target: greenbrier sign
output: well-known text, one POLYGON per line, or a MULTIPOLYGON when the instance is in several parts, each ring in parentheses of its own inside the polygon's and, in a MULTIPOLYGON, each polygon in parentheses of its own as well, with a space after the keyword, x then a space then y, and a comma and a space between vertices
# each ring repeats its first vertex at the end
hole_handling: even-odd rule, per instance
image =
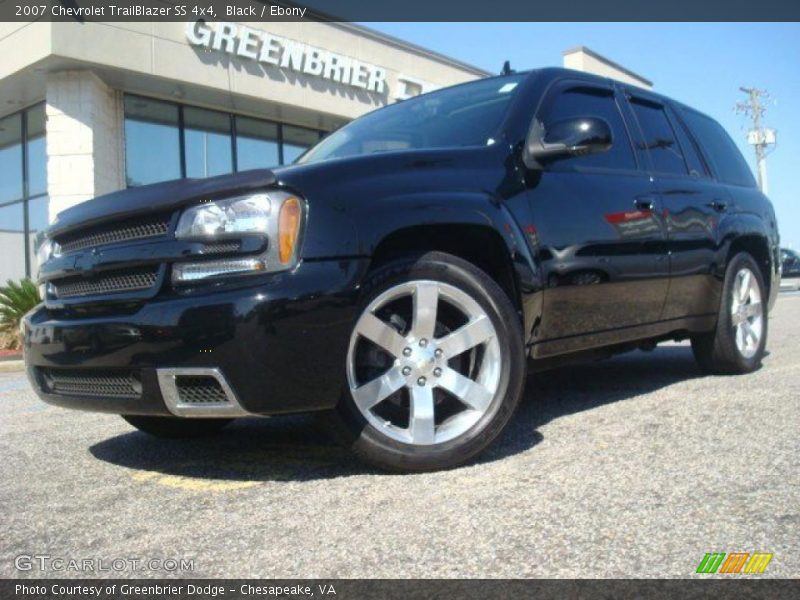
POLYGON ((185 31, 188 41, 193 45, 253 60, 279 68, 288 70, 381 94, 386 93, 386 72, 383 68, 329 51, 242 25, 226 22, 218 22, 212 25, 199 21, 194 23, 187 23, 185 31))

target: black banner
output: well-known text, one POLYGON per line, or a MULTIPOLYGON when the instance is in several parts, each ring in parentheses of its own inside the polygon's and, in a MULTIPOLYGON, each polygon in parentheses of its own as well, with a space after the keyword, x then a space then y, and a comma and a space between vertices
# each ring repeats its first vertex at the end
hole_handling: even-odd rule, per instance
POLYGON ((800 3, 784 0, 761 0, 757 2, 746 0, 676 0, 647 2, 640 0, 498 0, 490 2, 483 0, 405 0, 399 3, 371 0, 302 0, 294 3, 268 0, 0 0, 0 21, 104 21, 108 22, 149 21, 225 20, 243 22, 326 20, 353 22, 388 21, 602 21, 800 21, 800 3))
POLYGON ((575 598, 640 599, 669 599, 678 598, 682 600, 730 598, 787 598, 800 596, 800 580, 761 580, 736 578, 700 580, 391 580, 74 580, 0 580, 0 598, 24 600, 107 600, 128 599, 143 600, 234 599, 263 599, 279 598, 295 600, 322 599, 349 600, 364 599, 387 600, 442 599, 479 600, 536 598, 557 600, 575 598))

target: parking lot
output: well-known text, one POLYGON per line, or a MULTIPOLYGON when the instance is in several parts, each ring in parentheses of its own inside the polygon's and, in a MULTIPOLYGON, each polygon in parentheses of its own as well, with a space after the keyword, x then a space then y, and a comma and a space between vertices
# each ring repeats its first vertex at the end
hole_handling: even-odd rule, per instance
POLYGON ((800 454, 800 294, 783 294, 770 321, 768 354, 761 371, 744 377, 701 376, 687 344, 661 346, 652 353, 634 352, 606 361, 548 372, 530 378, 521 411, 500 441, 477 463, 447 472, 409 476, 380 474, 363 467, 319 433, 310 417, 241 420, 216 438, 189 442, 158 441, 135 431, 118 417, 69 411, 41 404, 30 390, 22 373, 0 373, 0 576, 77 576, 69 571, 16 570, 15 560, 20 554, 109 561, 120 558, 188 559, 192 572, 126 567, 121 571, 86 572, 84 576, 307 577, 691 577, 706 552, 770 552, 775 555, 762 577, 800 577, 800 454))

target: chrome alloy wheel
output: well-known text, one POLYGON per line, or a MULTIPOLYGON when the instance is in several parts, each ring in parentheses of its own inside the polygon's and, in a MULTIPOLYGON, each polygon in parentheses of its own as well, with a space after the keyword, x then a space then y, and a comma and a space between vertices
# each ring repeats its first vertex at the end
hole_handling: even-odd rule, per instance
POLYGON ((758 283, 755 276, 749 268, 742 268, 737 272, 733 287, 731 309, 732 323, 735 330, 735 342, 738 350, 744 358, 750 358, 757 354, 763 332, 763 308, 761 294, 758 283))
POLYGON ((376 297, 366 308, 357 322, 350 340, 347 359, 347 379, 352 397, 360 412, 373 427, 394 440, 409 444, 425 446, 442 443, 460 436, 472 427, 492 408, 501 379, 502 357, 495 327, 480 305, 461 289, 442 282, 427 280, 414 280, 394 286, 376 297))

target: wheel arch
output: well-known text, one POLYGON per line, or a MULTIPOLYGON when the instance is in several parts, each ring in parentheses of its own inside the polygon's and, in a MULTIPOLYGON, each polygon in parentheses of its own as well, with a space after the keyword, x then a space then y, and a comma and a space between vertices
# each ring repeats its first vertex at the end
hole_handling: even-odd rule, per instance
POLYGON ((737 217, 724 222, 725 226, 723 235, 726 242, 722 247, 722 264, 725 269, 735 255, 741 252, 746 252, 751 255, 758 265, 766 290, 766 297, 772 299, 774 295, 775 277, 777 273, 777 265, 774 259, 770 236, 759 219, 748 215, 737 215, 737 217))
POLYGON ((511 251, 497 230, 490 226, 471 223, 438 223, 409 226, 392 231, 379 240, 374 249, 370 264, 373 269, 404 255, 435 251, 448 253, 468 261, 488 274, 508 296, 517 311, 521 311, 521 302, 518 279, 514 269, 511 251))
POLYGON ((402 255, 438 251, 448 253, 468 261, 485 271, 506 293, 523 320, 523 325, 528 325, 536 316, 524 296, 541 289, 540 274, 522 230, 508 206, 488 193, 456 192, 411 194, 382 199, 362 209, 356 220, 362 252, 370 257, 370 267, 376 267, 402 255))

